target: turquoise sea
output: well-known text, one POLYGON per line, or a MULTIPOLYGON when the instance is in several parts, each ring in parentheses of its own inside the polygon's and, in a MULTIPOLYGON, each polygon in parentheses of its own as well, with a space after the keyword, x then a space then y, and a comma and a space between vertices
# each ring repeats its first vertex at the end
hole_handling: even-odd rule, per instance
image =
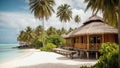
POLYGON ((24 53, 24 50, 16 49, 18 48, 14 48, 12 47, 19 46, 19 44, 0 44, 0 61, 5 61, 3 60, 9 59, 24 53))

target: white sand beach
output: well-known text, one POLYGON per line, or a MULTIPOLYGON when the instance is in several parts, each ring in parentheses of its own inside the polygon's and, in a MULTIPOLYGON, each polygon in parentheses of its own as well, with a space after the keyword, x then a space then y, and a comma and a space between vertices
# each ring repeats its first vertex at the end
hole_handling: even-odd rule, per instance
POLYGON ((17 57, 8 61, 7 61, 0 63, 0 68, 81 68, 79 67, 85 65, 89 66, 94 64, 98 61, 97 60, 87 59, 82 59, 78 58, 72 59, 66 57, 59 54, 57 54, 53 52, 44 52, 39 50, 33 49, 27 51, 29 51, 29 52, 23 55, 17 57))

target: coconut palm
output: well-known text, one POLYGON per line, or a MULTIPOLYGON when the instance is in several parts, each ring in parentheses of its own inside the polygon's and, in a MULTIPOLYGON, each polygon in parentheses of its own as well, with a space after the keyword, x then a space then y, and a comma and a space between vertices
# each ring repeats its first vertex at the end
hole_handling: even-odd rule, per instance
POLYGON ((58 35, 61 35, 62 34, 60 29, 59 29, 56 31, 58 35))
POLYGON ((20 33, 18 37, 17 38, 17 39, 20 43, 25 42, 27 46, 28 45, 35 39, 35 35, 31 27, 28 26, 25 31, 21 30, 23 31, 20 31, 20 33))
MULTIPOLYGON (((31 12, 33 12, 35 17, 35 18, 40 19, 42 19, 43 20, 42 24, 43 28, 44 29, 44 20, 46 20, 50 19, 48 18, 52 15, 52 11, 53 13, 54 11, 52 6, 55 4, 54 0, 29 0, 29 3, 31 12)), ((44 39, 44 30, 43 31, 42 33, 43 37, 42 35, 43 39, 42 37, 43 41, 43 47, 45 42, 44 39)))
POLYGON ((63 28, 61 30, 61 34, 66 34, 67 32, 67 30, 63 28))
POLYGON ((55 28, 51 26, 51 28, 50 26, 47 30, 47 35, 56 35, 57 33, 55 28))
POLYGON ((72 16, 72 12, 70 7, 71 6, 67 4, 64 4, 60 5, 57 9, 57 17, 59 17, 60 21, 63 22, 67 22, 71 20, 72 16))
MULTIPOLYGON (((76 15, 74 19, 75 22, 79 24, 79 23, 81 20, 79 16, 80 15, 76 15)), ((79 26, 79 25, 78 24, 78 26, 79 26)))
POLYGON ((28 45, 35 39, 35 35, 31 27, 28 26, 26 29, 26 31, 24 35, 24 40, 27 44, 28 45))
POLYGON ((119 6, 118 8, 118 1, 119 1, 119 5, 120 3, 120 1, 118 0, 88 0, 84 0, 85 3, 87 3, 86 11, 87 10, 90 8, 94 11, 92 12, 96 14, 98 11, 102 11, 103 15, 103 17, 107 23, 107 24, 111 25, 115 27, 117 27, 117 23, 118 25, 118 31, 119 31, 118 35, 119 37, 118 36, 119 40, 119 62, 118 60, 119 65, 118 68, 120 68, 120 20, 118 24, 118 15, 119 9, 117 9, 120 8, 120 5, 119 6))
POLYGON ((75 30, 70 27, 67 33, 67 34, 73 31, 73 30, 75 30))
POLYGON ((42 35, 43 29, 41 25, 40 25, 36 27, 35 32, 36 36, 39 37, 37 36, 42 35))
POLYGON ((22 42, 24 39, 24 37, 25 31, 21 30, 19 36, 18 34, 17 40, 22 42))
POLYGON ((20 43, 24 42, 25 38, 24 39, 25 33, 25 31, 23 30, 21 30, 20 33, 17 38, 17 42, 18 40, 21 46, 22 44, 20 43))

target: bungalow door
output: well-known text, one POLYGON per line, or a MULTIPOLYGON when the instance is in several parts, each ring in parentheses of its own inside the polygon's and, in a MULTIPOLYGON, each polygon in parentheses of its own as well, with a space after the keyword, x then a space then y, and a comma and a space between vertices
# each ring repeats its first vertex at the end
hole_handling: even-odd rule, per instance
POLYGON ((91 36, 90 37, 90 49, 92 49, 96 50, 100 48, 101 38, 101 36, 99 35, 93 35, 91 36))

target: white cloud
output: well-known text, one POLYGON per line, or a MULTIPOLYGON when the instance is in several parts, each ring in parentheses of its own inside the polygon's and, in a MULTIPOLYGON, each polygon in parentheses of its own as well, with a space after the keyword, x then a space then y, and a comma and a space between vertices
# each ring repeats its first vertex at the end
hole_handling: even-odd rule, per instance
MULTIPOLYGON (((34 18, 31 14, 24 13, 10 12, 0 12, 0 25, 3 24, 8 27, 19 29, 23 29, 27 27, 25 26, 29 26, 33 27, 37 26, 36 20, 34 18)), ((4 27, 4 26, 3 25, 3 27, 4 27)))
MULTIPOLYGON (((35 16, 29 13, 17 12, 0 12, 0 25, 3 25, 18 29, 24 29, 27 27, 25 26, 30 26, 34 28, 40 24, 41 26, 42 22, 42 21, 37 20, 33 17, 35 16)), ((88 10, 85 14, 84 10, 86 5, 82 2, 85 0, 73 0, 75 1, 71 0, 55 0, 56 4, 54 7, 55 11, 57 11, 57 7, 62 4, 65 3, 70 4, 72 8, 73 15, 73 19, 68 23, 67 22, 66 27, 67 29, 71 27, 74 28, 78 26, 78 24, 74 23, 74 16, 78 14, 81 18, 81 22, 80 22, 79 26, 82 25, 82 24, 87 18, 91 16, 91 10, 88 10)), ((50 27, 51 26, 55 27, 55 28, 59 29, 63 27, 64 27, 64 23, 61 23, 57 17, 56 19, 56 13, 53 13, 53 14, 49 19, 48 21, 45 21, 45 27, 46 29, 50 27)), ((27 2, 28 4, 28 0, 24 0, 27 2)), ((100 12, 99 15, 101 15, 100 12)))

